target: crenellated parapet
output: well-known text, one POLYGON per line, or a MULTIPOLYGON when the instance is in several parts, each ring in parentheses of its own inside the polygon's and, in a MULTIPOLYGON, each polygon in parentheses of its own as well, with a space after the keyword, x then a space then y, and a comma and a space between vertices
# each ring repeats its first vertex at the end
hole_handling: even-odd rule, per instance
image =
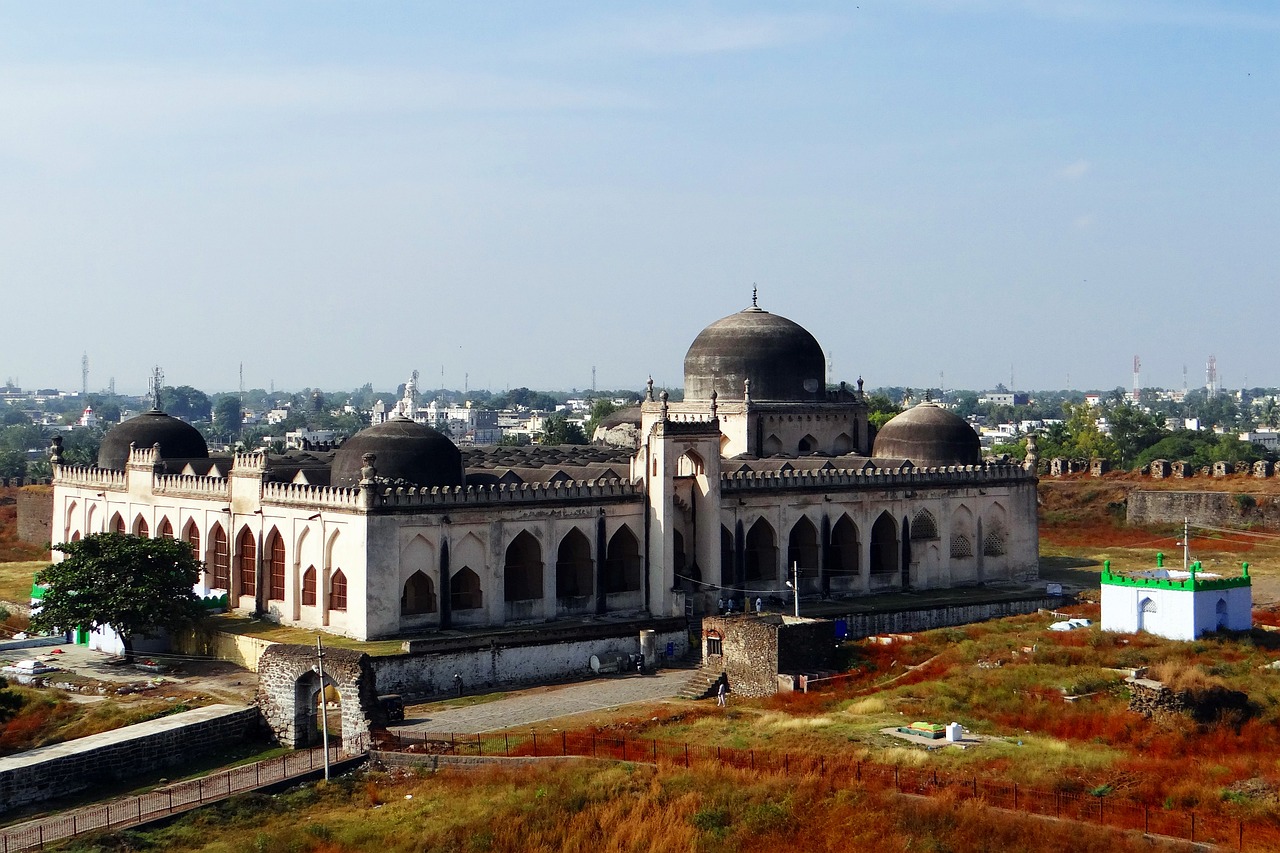
POLYGON ((175 497, 186 496, 201 498, 215 498, 221 500, 229 500, 229 483, 226 478, 184 474, 173 474, 171 475, 156 475, 153 488, 155 494, 175 497))
POLYGON ((336 487, 296 483, 268 482, 262 485, 262 503, 287 506, 325 507, 349 510, 357 510, 362 508, 361 496, 362 490, 357 488, 336 487))
POLYGON ((743 471, 722 473, 721 488, 724 493, 792 489, 831 489, 848 488, 859 489, 889 486, 950 487, 1013 482, 1034 482, 1034 476, 1019 465, 987 465, 889 469, 872 467, 857 469, 824 469, 808 471, 743 471))
POLYGON ((233 457, 232 473, 251 475, 261 473, 267 469, 267 453, 260 451, 236 452, 233 457))
POLYGON ((494 484, 477 486, 451 487, 378 486, 370 491, 369 502, 365 503, 364 488, 344 488, 287 483, 264 483, 262 499, 265 504, 314 507, 329 507, 351 511, 476 506, 519 503, 612 501, 633 499, 642 495, 641 487, 626 480, 610 478, 584 481, 557 481, 546 483, 494 484))
POLYGON ((53 481, 54 485, 85 487, 122 490, 126 488, 126 472, 92 466, 64 465, 54 465, 53 470, 53 481))
POLYGON ((158 444, 146 447, 140 447, 130 444, 127 464, 127 468, 134 468, 154 470, 159 466, 163 464, 160 455, 160 448, 158 444))

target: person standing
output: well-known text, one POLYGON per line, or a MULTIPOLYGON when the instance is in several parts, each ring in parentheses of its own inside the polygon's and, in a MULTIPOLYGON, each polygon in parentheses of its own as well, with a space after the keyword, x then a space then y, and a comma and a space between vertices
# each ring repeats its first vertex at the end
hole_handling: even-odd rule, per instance
POLYGON ((758 616, 762 614, 763 606, 762 597, 757 597, 755 604, 756 613, 758 616))
POLYGON ((726 707, 727 687, 727 677, 722 674, 717 689, 717 703, 718 707, 726 707))

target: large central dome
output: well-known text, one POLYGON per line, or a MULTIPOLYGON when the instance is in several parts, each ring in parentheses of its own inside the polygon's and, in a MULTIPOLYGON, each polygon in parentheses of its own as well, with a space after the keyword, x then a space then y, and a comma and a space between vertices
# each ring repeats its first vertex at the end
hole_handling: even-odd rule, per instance
POLYGON ((449 438, 436 430, 403 417, 393 417, 384 423, 366 428, 345 441, 335 454, 331 469, 331 485, 350 488, 360 484, 364 453, 373 453, 376 457, 374 465, 378 477, 392 481, 402 481, 420 486, 461 486, 465 482, 460 451, 449 438))
POLYGON ((745 380, 750 379, 750 393, 753 401, 804 402, 825 398, 825 355, 817 340, 804 328, 788 319, 753 306, 719 320, 705 328, 690 346, 684 361, 686 400, 707 400, 714 389, 720 400, 742 400, 745 380))

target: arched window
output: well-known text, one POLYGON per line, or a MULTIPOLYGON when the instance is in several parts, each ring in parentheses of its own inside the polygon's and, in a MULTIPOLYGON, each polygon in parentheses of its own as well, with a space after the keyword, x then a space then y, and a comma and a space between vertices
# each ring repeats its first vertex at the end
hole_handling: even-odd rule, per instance
POLYGON ((317 572, 313 564, 304 571, 302 578, 301 597, 301 604, 309 606, 315 606, 317 589, 316 576, 317 572))
POLYGON ((76 531, 71 534, 70 541, 72 542, 76 542, 80 540, 81 536, 80 531, 76 531))
POLYGON ((556 575, 556 598, 572 598, 592 595, 594 590, 594 564, 588 539, 579 529, 575 528, 569 531, 561 541, 557 552, 556 575))
POLYGON ((615 593, 639 591, 642 585, 642 565, 638 541, 628 526, 622 525, 610 539, 607 548, 604 580, 606 593, 615 593))
POLYGON ((727 526, 722 525, 720 540, 720 583, 725 584, 732 584, 734 576, 734 558, 735 554, 733 534, 727 526))
POLYGON ((453 574, 450 580, 450 587, 451 609, 457 611, 479 609, 483 606, 483 596, 479 576, 469 568, 465 566, 453 574))
POLYGON ((752 581, 775 580, 777 575, 777 550, 774 530, 768 522, 762 518, 756 521, 747 533, 745 545, 746 567, 745 578, 748 582, 752 581))
POLYGON ((828 549, 828 574, 834 577, 840 576, 847 577, 855 576, 859 573, 860 547, 857 528, 848 515, 842 515, 833 527, 831 534, 831 543, 828 549))
POLYGON ((341 569, 335 569, 331 578, 330 587, 329 605, 331 610, 340 611, 345 611, 347 608, 347 581, 343 572, 341 569))
POLYGON ((818 441, 811 435, 806 435, 798 442, 798 454, 807 454, 815 452, 818 448, 818 441))
POLYGON ((286 580, 286 569, 285 546, 283 538, 276 528, 272 529, 267 539, 264 555, 267 561, 266 574, 268 581, 268 600, 283 601, 285 596, 286 580))
POLYGON ((836 438, 833 444, 833 451, 835 455, 843 455, 852 452, 853 446, 853 442, 849 435, 845 433, 841 433, 836 438))
POLYGON ((245 527, 240 529, 240 535, 236 540, 236 550, 240 555, 236 564, 239 569, 240 595, 258 595, 258 540, 254 538, 253 533, 249 528, 245 527))
POLYGON ((968 537, 962 534, 956 534, 951 537, 950 544, 950 557, 953 559, 968 559, 974 556, 972 545, 968 537))
POLYGON ((775 435, 771 435, 764 441, 761 454, 763 456, 770 456, 781 453, 783 448, 781 440, 775 435))
POLYGON ((112 518, 110 528, 113 533, 125 534, 127 529, 124 520, 118 512, 112 518))
POLYGON ((414 572, 405 583, 402 593, 401 604, 402 615, 416 615, 436 612, 437 602, 433 582, 426 574, 419 570, 414 572))
POLYGON ((194 520, 188 523, 184 536, 184 540, 189 544, 196 559, 202 559, 201 546, 201 539, 199 529, 194 520))
POLYGON ((883 512, 873 525, 871 535, 871 561, 870 572, 874 575, 894 574, 899 570, 898 557, 897 529, 892 517, 883 512))
POLYGON ((801 517, 793 527, 789 535, 787 563, 787 574, 791 574, 793 564, 798 567, 799 578, 817 578, 819 549, 817 529, 807 517, 801 517))
POLYGON ((1226 628, 1228 624, 1228 606, 1225 598, 1220 598, 1217 602, 1215 607, 1216 621, 1216 625, 1217 629, 1221 630, 1226 628))
POLYGON ((229 543, 226 533, 219 524, 215 524, 211 534, 211 551, 212 557, 213 587, 230 591, 230 562, 229 543))
POLYGON ((504 569, 504 595, 506 601, 514 601, 538 599, 542 597, 542 570, 543 566, 540 547, 534 537, 526 531, 521 531, 507 548, 504 569))
POLYGON ((1005 554, 1005 548, 1003 538, 998 531, 994 530, 986 534, 983 541, 983 552, 984 556, 1000 556, 1005 554))
POLYGON ((175 538, 172 525, 167 517, 162 517, 161 523, 159 527, 158 534, 159 538, 171 539, 175 538))
POLYGON ((935 517, 926 509, 917 510, 911 521, 910 532, 911 540, 933 540, 939 538, 935 517))
POLYGON ((677 463, 677 476, 691 476, 702 475, 705 470, 705 464, 701 456, 693 450, 690 450, 681 456, 677 463))
POLYGON ((146 520, 140 515, 135 519, 134 530, 134 535, 143 538, 149 538, 149 526, 146 520))

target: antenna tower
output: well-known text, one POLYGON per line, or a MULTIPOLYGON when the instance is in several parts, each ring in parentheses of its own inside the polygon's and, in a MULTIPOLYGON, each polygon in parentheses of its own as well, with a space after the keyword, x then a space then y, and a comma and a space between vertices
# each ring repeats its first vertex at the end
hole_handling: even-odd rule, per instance
POLYGON ((594 364, 592 367, 592 384, 591 388, 593 398, 596 394, 597 390, 597 382, 596 367, 594 364))
POLYGON ((1136 404, 1140 398, 1140 376, 1141 362, 1139 356, 1135 354, 1133 358, 1133 400, 1136 404))
POLYGON ((239 362, 239 395, 242 409, 244 405, 245 393, 243 366, 243 362, 239 362))
POLYGON ((88 360, 87 351, 82 356, 81 364, 82 372, 82 396, 87 396, 88 392, 89 358, 88 360))
POLYGON ((1206 367, 1206 389, 1210 397, 1215 397, 1218 392, 1218 385, 1219 381, 1216 363, 1216 357, 1213 355, 1209 355, 1206 367))
POLYGON ((113 397, 116 395, 115 384, 115 380, 113 376, 109 378, 108 390, 108 394, 113 397))
POLYGON ((1183 375, 1183 392, 1185 396, 1189 389, 1188 384, 1188 374, 1187 365, 1184 363, 1182 371, 1183 375))

